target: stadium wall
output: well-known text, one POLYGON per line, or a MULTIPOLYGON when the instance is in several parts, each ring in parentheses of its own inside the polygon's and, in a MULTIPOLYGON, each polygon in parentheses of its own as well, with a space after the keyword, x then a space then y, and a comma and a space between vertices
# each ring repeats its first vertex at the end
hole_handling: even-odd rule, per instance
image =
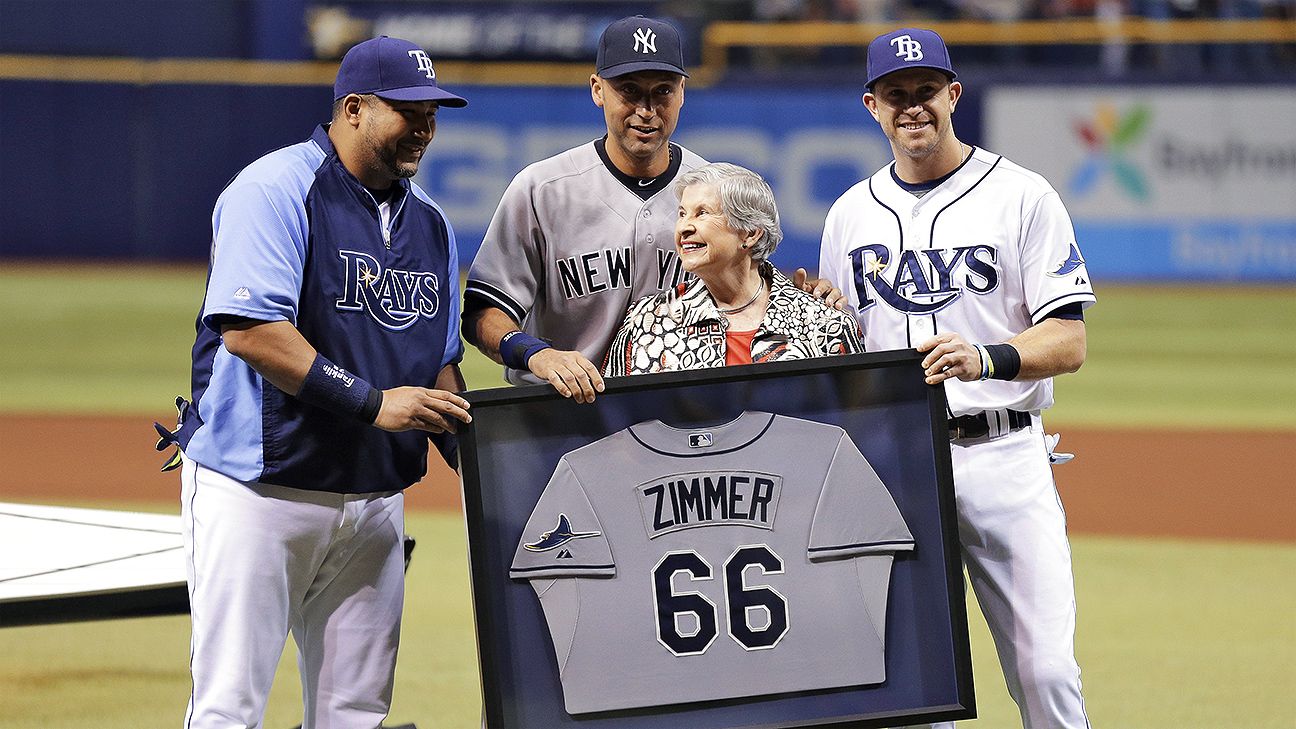
MULTIPOLYGON (((1162 86, 1021 85, 986 76, 965 78, 969 88, 955 116, 959 137, 1002 153, 1048 177, 1070 208, 1092 273, 1103 280, 1296 282, 1296 129, 1284 121, 1296 117, 1296 85, 1193 88, 1162 86), (1233 113, 1242 108, 1266 108, 1261 117, 1233 113)), ((0 198, 0 257, 34 259, 203 260, 208 253, 210 207, 223 187, 247 162, 272 149, 302 140, 327 113, 331 95, 327 86, 80 82, 5 78, 0 88, 14 113, 0 117, 0 168, 7 194, 0 198)), ((783 267, 815 267, 823 214, 841 192, 891 159, 888 146, 859 100, 860 89, 840 86, 726 84, 690 90, 676 140, 708 158, 732 161, 756 169, 769 178, 777 194, 787 237, 774 259, 783 267)), ((418 180, 447 210, 457 231, 464 264, 471 260, 503 189, 518 170, 535 160, 601 134, 602 120, 584 87, 466 86, 445 81, 473 102, 464 110, 447 110, 418 180)))

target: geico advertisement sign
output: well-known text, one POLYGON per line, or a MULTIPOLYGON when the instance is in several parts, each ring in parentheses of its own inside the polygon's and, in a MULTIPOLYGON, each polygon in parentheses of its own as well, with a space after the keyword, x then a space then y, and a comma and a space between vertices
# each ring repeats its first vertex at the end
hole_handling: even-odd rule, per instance
MULTIPOLYGON (((818 246, 828 208, 845 190, 891 161, 890 147, 855 92, 780 92, 755 98, 748 92, 708 89, 688 92, 673 140, 709 160, 732 162, 760 172, 774 189, 786 238, 778 254, 781 265, 817 265, 818 246)), ((474 252, 509 181, 525 166, 604 135, 603 112, 592 103, 588 89, 488 89, 479 87, 463 91, 472 103, 464 110, 443 110, 438 117, 439 126, 416 179, 446 211, 457 232, 462 258, 474 252)))
POLYGON ((1296 219, 1296 86, 1190 89, 1159 87, 1119 90, 1091 87, 998 87, 986 95, 985 129, 989 147, 1050 179, 1075 218, 1144 219, 1171 216, 1203 219, 1251 216, 1274 219, 1296 219))

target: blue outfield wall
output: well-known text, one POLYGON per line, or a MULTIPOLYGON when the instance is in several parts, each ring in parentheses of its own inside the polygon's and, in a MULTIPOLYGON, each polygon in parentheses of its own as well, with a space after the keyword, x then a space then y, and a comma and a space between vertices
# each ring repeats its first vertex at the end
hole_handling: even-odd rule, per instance
POLYGON ((1259 221, 1244 219, 1206 221, 1150 220, 1132 224, 1111 224, 1089 221, 1076 222, 1076 230, 1089 270, 1096 281, 1125 280, 1154 281, 1244 282, 1296 282, 1296 221, 1259 221))
POLYGON ((9 113, 0 115, 0 171, 4 192, 0 197, 0 256, 45 259, 78 258, 185 261, 205 260, 210 243, 210 214, 218 193, 243 166, 270 150, 305 139, 314 124, 327 116, 331 94, 327 88, 189 85, 139 85, 2 80, 0 86, 9 113))
MULTIPOLYGON (((203 261, 208 254, 211 206, 222 188, 237 171, 262 153, 303 140, 327 114, 331 96, 328 88, 200 85, 148 85, 0 80, 10 114, 0 115, 0 167, 5 193, 0 199, 0 258, 203 261)), ((773 259, 783 268, 815 267, 824 213, 840 193, 890 160, 889 147, 859 100, 859 90, 840 87, 743 87, 696 88, 688 91, 676 140, 707 158, 735 162, 762 172, 775 189, 787 237, 773 259)), ((465 268, 476 250, 501 193, 516 172, 528 163, 602 134, 602 117, 585 88, 466 87, 446 81, 448 87, 471 99, 469 108, 442 110, 437 136, 417 180, 445 207, 457 231, 465 268)), ((1296 281, 1296 209, 1290 219, 1265 221, 1241 219, 1104 221, 1076 219, 1078 237, 1093 276, 1099 280, 1296 281)), ((967 92, 954 118, 961 138, 977 144, 984 138, 979 96, 967 92)), ((988 88, 978 80, 970 89, 988 88)))

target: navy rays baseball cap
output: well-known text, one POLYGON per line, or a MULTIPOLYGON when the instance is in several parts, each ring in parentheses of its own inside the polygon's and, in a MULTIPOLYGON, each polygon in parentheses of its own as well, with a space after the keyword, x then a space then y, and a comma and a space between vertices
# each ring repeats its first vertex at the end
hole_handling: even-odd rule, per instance
POLYGON ((871 89, 877 80, 890 73, 908 68, 929 68, 941 71, 952 81, 958 78, 952 67, 947 47, 942 38, 933 30, 913 28, 902 28, 876 37, 868 46, 866 72, 866 88, 871 89))
POLYGON ((465 99, 438 87, 431 60, 419 46, 408 41, 386 36, 380 36, 354 45, 342 59, 334 86, 334 100, 353 94, 373 94, 385 99, 397 101, 436 101, 440 106, 463 107, 468 104, 465 99))
POLYGON ((639 71, 655 70, 675 73, 688 78, 683 66, 683 56, 679 32, 670 24, 664 21, 640 16, 632 16, 614 22, 606 28, 600 38, 596 61, 596 73, 602 78, 612 78, 639 71))

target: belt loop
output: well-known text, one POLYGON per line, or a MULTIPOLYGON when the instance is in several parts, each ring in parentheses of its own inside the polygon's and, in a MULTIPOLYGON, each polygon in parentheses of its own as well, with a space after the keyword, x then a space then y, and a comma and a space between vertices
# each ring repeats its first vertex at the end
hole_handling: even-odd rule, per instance
POLYGON ((987 437, 991 439, 996 439, 1002 437, 1005 433, 1003 426, 1003 411, 999 410, 987 410, 984 414, 987 422, 988 430, 987 437))

